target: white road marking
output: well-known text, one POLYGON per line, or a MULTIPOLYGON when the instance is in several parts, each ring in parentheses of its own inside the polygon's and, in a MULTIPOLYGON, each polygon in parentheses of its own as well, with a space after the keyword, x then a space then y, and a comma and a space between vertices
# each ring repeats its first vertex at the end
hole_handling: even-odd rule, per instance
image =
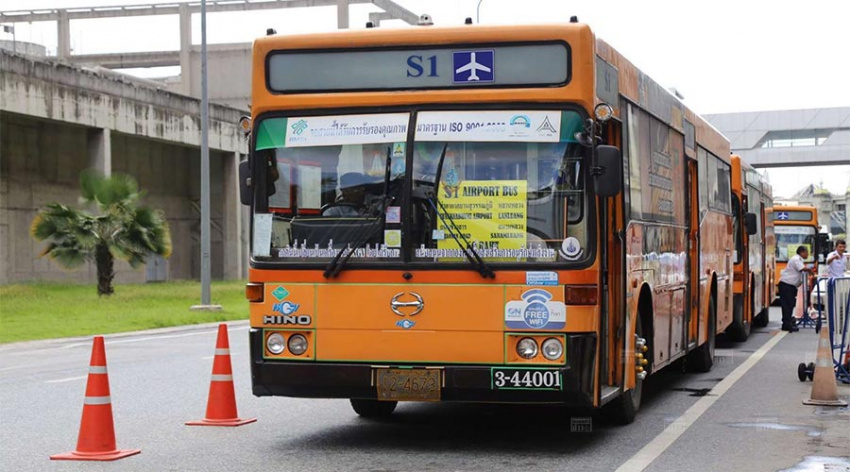
POLYGON ((671 445, 691 426, 749 370, 788 333, 783 330, 769 340, 724 379, 712 389, 712 396, 704 396, 667 427, 649 443, 619 467, 615 472, 642 472, 671 445))
MULTIPOLYGON (((206 360, 212 360, 216 357, 214 355, 212 356, 204 356, 199 359, 206 360)), ((242 353, 236 352, 232 352, 229 354, 231 358, 232 357, 240 355, 242 353)))
POLYGON ((79 376, 66 378, 51 380, 44 381, 44 383, 52 384, 53 383, 61 383, 79 380, 85 379, 89 376, 85 375, 82 375, 84 376, 79 376))

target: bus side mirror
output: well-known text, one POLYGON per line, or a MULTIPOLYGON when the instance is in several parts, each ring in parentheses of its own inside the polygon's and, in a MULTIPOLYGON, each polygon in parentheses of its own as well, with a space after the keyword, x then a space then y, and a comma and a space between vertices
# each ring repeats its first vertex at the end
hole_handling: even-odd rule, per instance
POLYGON ((591 174, 594 178, 594 187, 597 195, 603 197, 612 197, 620 193, 623 187, 623 170, 622 159, 620 151, 617 147, 606 145, 598 145, 595 150, 595 161, 591 169, 591 174))
POLYGON ((745 213, 745 225, 747 234, 751 236, 756 234, 758 231, 757 220, 757 216, 753 213, 745 213))
POLYGON ((829 237, 828 233, 818 233, 816 237, 815 246, 815 251, 818 253, 823 254, 827 253, 831 251, 829 237))
POLYGON ((251 183, 251 172, 248 160, 244 160, 239 163, 238 174, 241 204, 249 206, 253 203, 253 191, 251 183))

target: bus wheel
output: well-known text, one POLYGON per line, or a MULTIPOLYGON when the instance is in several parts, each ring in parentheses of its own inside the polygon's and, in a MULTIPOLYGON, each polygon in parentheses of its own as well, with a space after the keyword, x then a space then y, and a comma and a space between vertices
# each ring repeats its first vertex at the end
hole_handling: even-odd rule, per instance
POLYGON ((765 306, 758 315, 754 317, 753 322, 753 326, 758 327, 764 327, 768 325, 769 319, 769 308, 765 306))
POLYGON ((715 350, 716 324, 716 301, 712 295, 709 302, 709 329, 707 341, 692 352, 688 354, 687 364, 690 370, 696 372, 709 372, 713 365, 713 361, 715 350))
MULTIPOLYGON (((640 407, 642 395, 642 390, 644 381, 638 376, 636 376, 635 385, 633 389, 624 392, 618 397, 604 407, 603 411, 610 421, 616 424, 625 425, 633 422, 640 407)), ((640 313, 638 313, 635 334, 635 338, 643 338, 641 326, 640 313)), ((637 348, 635 352, 641 352, 637 348)), ((647 352, 651 352, 650 348, 647 352)))
MULTIPOLYGON (((728 334, 733 341, 739 342, 743 342, 748 339, 751 329, 751 325, 749 321, 745 320, 743 302, 743 297, 735 294, 733 306, 733 321, 727 329, 728 334)), ((752 311, 752 302, 751 304, 751 313, 752 311)))
POLYGON ((390 416, 398 404, 394 401, 383 401, 360 399, 350 399, 352 407, 359 416, 366 418, 382 418, 390 416))
MULTIPOLYGON (((741 343, 747 340, 750 336, 751 324, 750 320, 745 319, 744 312, 744 302, 743 298, 736 295, 736 299, 732 309, 732 324, 728 327, 729 336, 733 341, 741 343)), ((754 310, 755 300, 753 300, 753 293, 750 291, 750 313, 752 314, 754 310)))

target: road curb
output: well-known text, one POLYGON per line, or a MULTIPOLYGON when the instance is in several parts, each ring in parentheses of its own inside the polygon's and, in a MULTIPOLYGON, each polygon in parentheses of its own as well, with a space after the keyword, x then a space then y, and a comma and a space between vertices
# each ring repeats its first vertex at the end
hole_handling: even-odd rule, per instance
POLYGON ((188 332, 196 330, 199 331, 212 328, 216 328, 220 323, 225 323, 230 327, 236 326, 239 327, 248 325, 249 321, 247 320, 235 320, 223 322, 219 321, 195 324, 135 331, 130 331, 106 334, 95 333, 91 335, 37 340, 16 342, 0 344, 0 354, 6 352, 29 348, 60 347, 64 344, 71 344, 91 340, 93 336, 102 335, 106 340, 118 338, 124 338, 143 335, 153 335, 168 334, 178 332, 188 332))

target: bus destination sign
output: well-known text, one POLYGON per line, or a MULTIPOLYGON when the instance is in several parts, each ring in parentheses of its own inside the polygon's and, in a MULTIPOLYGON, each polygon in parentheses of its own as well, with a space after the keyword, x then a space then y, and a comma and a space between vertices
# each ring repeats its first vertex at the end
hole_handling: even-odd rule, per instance
POLYGON ((525 45, 487 46, 460 49, 444 48, 418 49, 383 49, 340 51, 274 51, 268 57, 267 85, 271 91, 281 93, 302 93, 336 91, 393 90, 449 88, 484 86, 556 86, 568 83, 570 60, 568 47, 564 42, 525 45))

